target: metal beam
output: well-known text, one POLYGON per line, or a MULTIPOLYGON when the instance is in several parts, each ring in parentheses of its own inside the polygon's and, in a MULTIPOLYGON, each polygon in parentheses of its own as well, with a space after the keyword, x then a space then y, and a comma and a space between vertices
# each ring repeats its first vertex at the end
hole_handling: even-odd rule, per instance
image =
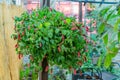
POLYGON ((118 2, 105 2, 104 0, 102 1, 94 1, 82 0, 66 0, 69 1, 79 2, 88 3, 92 3, 105 4, 118 4, 118 2))
POLYGON ((82 22, 82 3, 79 2, 79 22, 82 22))
POLYGON ((40 0, 40 5, 41 9, 43 7, 50 7, 50 0, 40 0))

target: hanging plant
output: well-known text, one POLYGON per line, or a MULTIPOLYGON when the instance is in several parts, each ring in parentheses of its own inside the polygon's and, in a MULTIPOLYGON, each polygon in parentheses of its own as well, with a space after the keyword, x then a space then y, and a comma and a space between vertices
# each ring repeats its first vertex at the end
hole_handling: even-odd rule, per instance
MULTIPOLYGON (((56 64, 60 66, 62 66, 62 68, 71 68, 69 67, 75 68, 79 67, 83 64, 88 61, 88 55, 89 51, 86 46, 88 45, 87 40, 85 37, 85 29, 81 26, 83 26, 82 23, 80 23, 76 22, 75 18, 63 16, 65 15, 55 10, 48 8, 44 8, 42 9, 37 9, 32 11, 32 13, 24 12, 20 17, 16 17, 14 18, 15 22, 14 34, 12 35, 13 39, 17 41, 17 44, 15 45, 16 51, 19 55, 30 55, 30 58, 31 62, 29 66, 34 68, 35 69, 40 69, 40 63, 43 62, 44 58, 47 58, 49 64, 52 65, 56 64), (80 65, 78 64, 81 63, 80 65)), ((45 71, 48 71, 49 66, 44 66, 45 71)))

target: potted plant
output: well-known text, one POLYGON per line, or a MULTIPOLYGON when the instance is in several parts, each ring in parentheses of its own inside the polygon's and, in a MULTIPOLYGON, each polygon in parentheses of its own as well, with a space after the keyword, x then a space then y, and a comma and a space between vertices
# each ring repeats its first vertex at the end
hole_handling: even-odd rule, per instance
POLYGON ((15 46, 19 59, 24 55, 30 55, 30 64, 25 65, 27 66, 33 71, 31 72, 43 70, 42 71, 42 80, 46 80, 48 79, 47 75, 48 77, 49 64, 52 65, 56 64, 62 67, 62 68, 69 69, 72 71, 83 64, 88 61, 88 55, 89 51, 87 47, 88 44, 86 36, 84 27, 82 23, 80 23, 76 22, 75 18, 71 17, 67 17, 62 13, 50 8, 44 8, 42 9, 37 9, 32 11, 31 13, 25 12, 19 17, 15 17, 14 20, 15 21, 14 32, 12 36, 14 40, 18 41, 17 42, 15 46))

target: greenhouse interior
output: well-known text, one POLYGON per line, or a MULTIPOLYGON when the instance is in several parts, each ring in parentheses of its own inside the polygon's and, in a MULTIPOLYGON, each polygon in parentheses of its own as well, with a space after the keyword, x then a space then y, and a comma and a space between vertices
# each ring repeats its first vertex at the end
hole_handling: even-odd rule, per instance
POLYGON ((120 80, 120 0, 0 0, 0 80, 120 80))

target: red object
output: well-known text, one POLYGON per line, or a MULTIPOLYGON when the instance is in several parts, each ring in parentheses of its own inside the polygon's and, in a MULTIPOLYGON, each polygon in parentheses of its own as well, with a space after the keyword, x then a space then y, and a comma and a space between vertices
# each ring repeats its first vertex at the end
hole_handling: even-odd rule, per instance
POLYGON ((76 75, 76 69, 74 69, 74 75, 76 75))
POLYGON ((82 65, 82 61, 79 61, 78 63, 81 67, 82 65))
POLYGON ((21 59, 20 54, 18 54, 18 58, 21 59))
POLYGON ((82 27, 84 27, 83 25, 82 27))
POLYGON ((23 37, 25 33, 26 32, 22 32, 23 37))
POLYGON ((49 8, 50 11, 52 11, 52 8, 49 8))
POLYGON ((84 37, 84 40, 87 42, 85 43, 89 43, 89 40, 88 39, 84 37))
POLYGON ((18 40, 22 39, 21 38, 20 34, 18 34, 18 40))
POLYGON ((14 17, 11 18, 14 20, 14 17))
POLYGON ((86 43, 88 43, 88 40, 86 40, 86 43))
POLYGON ((74 27, 72 27, 71 30, 76 30, 76 28, 74 27))
POLYGON ((30 63, 26 65, 28 66, 26 67, 30 67, 30 63))
POLYGON ((60 45, 58 48, 58 52, 62 51, 61 50, 60 45))
POLYGON ((63 42, 65 38, 63 34, 62 37, 63 42))
POLYGON ((49 67, 50 66, 46 66, 45 71, 46 73, 48 71, 49 67))
POLYGON ((18 58, 21 59, 23 56, 23 54, 18 54, 18 58))
POLYGON ((18 48, 18 42, 15 46, 15 48, 18 48))
POLYGON ((30 26, 28 26, 28 30, 30 30, 30 26))
POLYGON ((66 24, 66 20, 64 20, 64 24, 66 24))
POLYGON ((87 33, 89 30, 89 28, 87 26, 86 29, 87 33))
POLYGON ((80 52, 78 52, 78 57, 80 57, 80 52))
POLYGON ((75 27, 72 27, 71 30, 77 30, 79 28, 75 27))
POLYGON ((42 47, 42 43, 40 43, 39 46, 42 47))

